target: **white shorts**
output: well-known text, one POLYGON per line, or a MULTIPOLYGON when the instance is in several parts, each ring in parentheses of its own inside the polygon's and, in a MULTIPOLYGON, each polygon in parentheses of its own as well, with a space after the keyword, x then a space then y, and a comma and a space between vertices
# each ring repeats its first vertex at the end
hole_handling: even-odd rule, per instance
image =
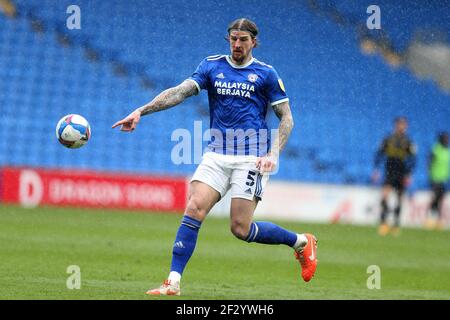
POLYGON ((261 201, 264 190, 269 178, 268 174, 261 175, 256 167, 257 156, 244 156, 224 155, 213 152, 208 152, 203 155, 202 161, 196 170, 191 180, 203 182, 219 192, 221 197, 225 196, 226 192, 231 189, 231 198, 241 198, 251 200, 255 197, 261 201))

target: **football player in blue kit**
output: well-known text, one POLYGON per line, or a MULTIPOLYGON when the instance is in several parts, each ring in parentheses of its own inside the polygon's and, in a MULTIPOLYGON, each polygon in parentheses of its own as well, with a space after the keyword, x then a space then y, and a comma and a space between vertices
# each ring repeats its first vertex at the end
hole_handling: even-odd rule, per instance
POLYGON ((285 146, 294 124, 287 95, 282 81, 273 67, 257 60, 252 54, 252 50, 257 46, 258 29, 254 22, 241 17, 229 25, 227 38, 229 42, 231 55, 218 55, 205 58, 190 77, 177 86, 163 91, 150 102, 134 111, 124 119, 115 123, 113 127, 121 126, 121 131, 132 132, 142 116, 167 109, 179 104, 189 97, 198 94, 203 90, 207 90, 209 102, 211 138, 207 149, 190 182, 187 206, 175 239, 172 254, 172 261, 169 276, 159 288, 147 291, 151 295, 180 295, 180 283, 182 274, 195 248, 199 230, 203 221, 213 206, 229 191, 231 192, 231 232, 240 240, 265 244, 284 244, 293 248, 295 257, 300 263, 304 281, 310 281, 316 271, 317 263, 317 240, 313 234, 292 232, 273 223, 265 221, 253 221, 253 214, 266 186, 270 173, 276 169, 279 153, 285 146), (276 137, 271 141, 265 118, 269 105, 280 120, 276 137))

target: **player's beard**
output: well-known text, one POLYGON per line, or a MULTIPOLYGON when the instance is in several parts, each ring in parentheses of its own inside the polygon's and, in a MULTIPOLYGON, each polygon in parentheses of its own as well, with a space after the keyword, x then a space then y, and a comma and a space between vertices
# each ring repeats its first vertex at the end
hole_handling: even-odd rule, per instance
POLYGON ((232 55, 233 59, 236 63, 240 64, 244 61, 246 56, 244 54, 242 51, 237 51, 239 52, 233 52, 232 55))

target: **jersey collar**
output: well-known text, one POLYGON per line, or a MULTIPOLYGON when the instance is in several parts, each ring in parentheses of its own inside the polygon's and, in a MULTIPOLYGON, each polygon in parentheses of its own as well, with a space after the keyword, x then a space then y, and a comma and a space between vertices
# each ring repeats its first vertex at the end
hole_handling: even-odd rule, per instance
POLYGON ((254 57, 245 64, 243 65, 237 65, 233 63, 230 57, 230 56, 227 55, 226 58, 227 62, 234 68, 240 69, 245 68, 247 67, 255 61, 255 59, 254 57))

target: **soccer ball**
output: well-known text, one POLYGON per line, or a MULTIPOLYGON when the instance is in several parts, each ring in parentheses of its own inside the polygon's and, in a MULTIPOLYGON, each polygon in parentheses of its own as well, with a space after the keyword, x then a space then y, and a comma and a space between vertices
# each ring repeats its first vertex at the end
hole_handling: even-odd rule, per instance
POLYGON ((59 142, 63 145, 68 148, 79 148, 86 144, 90 138, 91 134, 90 126, 87 120, 83 117, 79 115, 75 114, 70 114, 61 118, 58 123, 56 127, 56 136, 59 142))

